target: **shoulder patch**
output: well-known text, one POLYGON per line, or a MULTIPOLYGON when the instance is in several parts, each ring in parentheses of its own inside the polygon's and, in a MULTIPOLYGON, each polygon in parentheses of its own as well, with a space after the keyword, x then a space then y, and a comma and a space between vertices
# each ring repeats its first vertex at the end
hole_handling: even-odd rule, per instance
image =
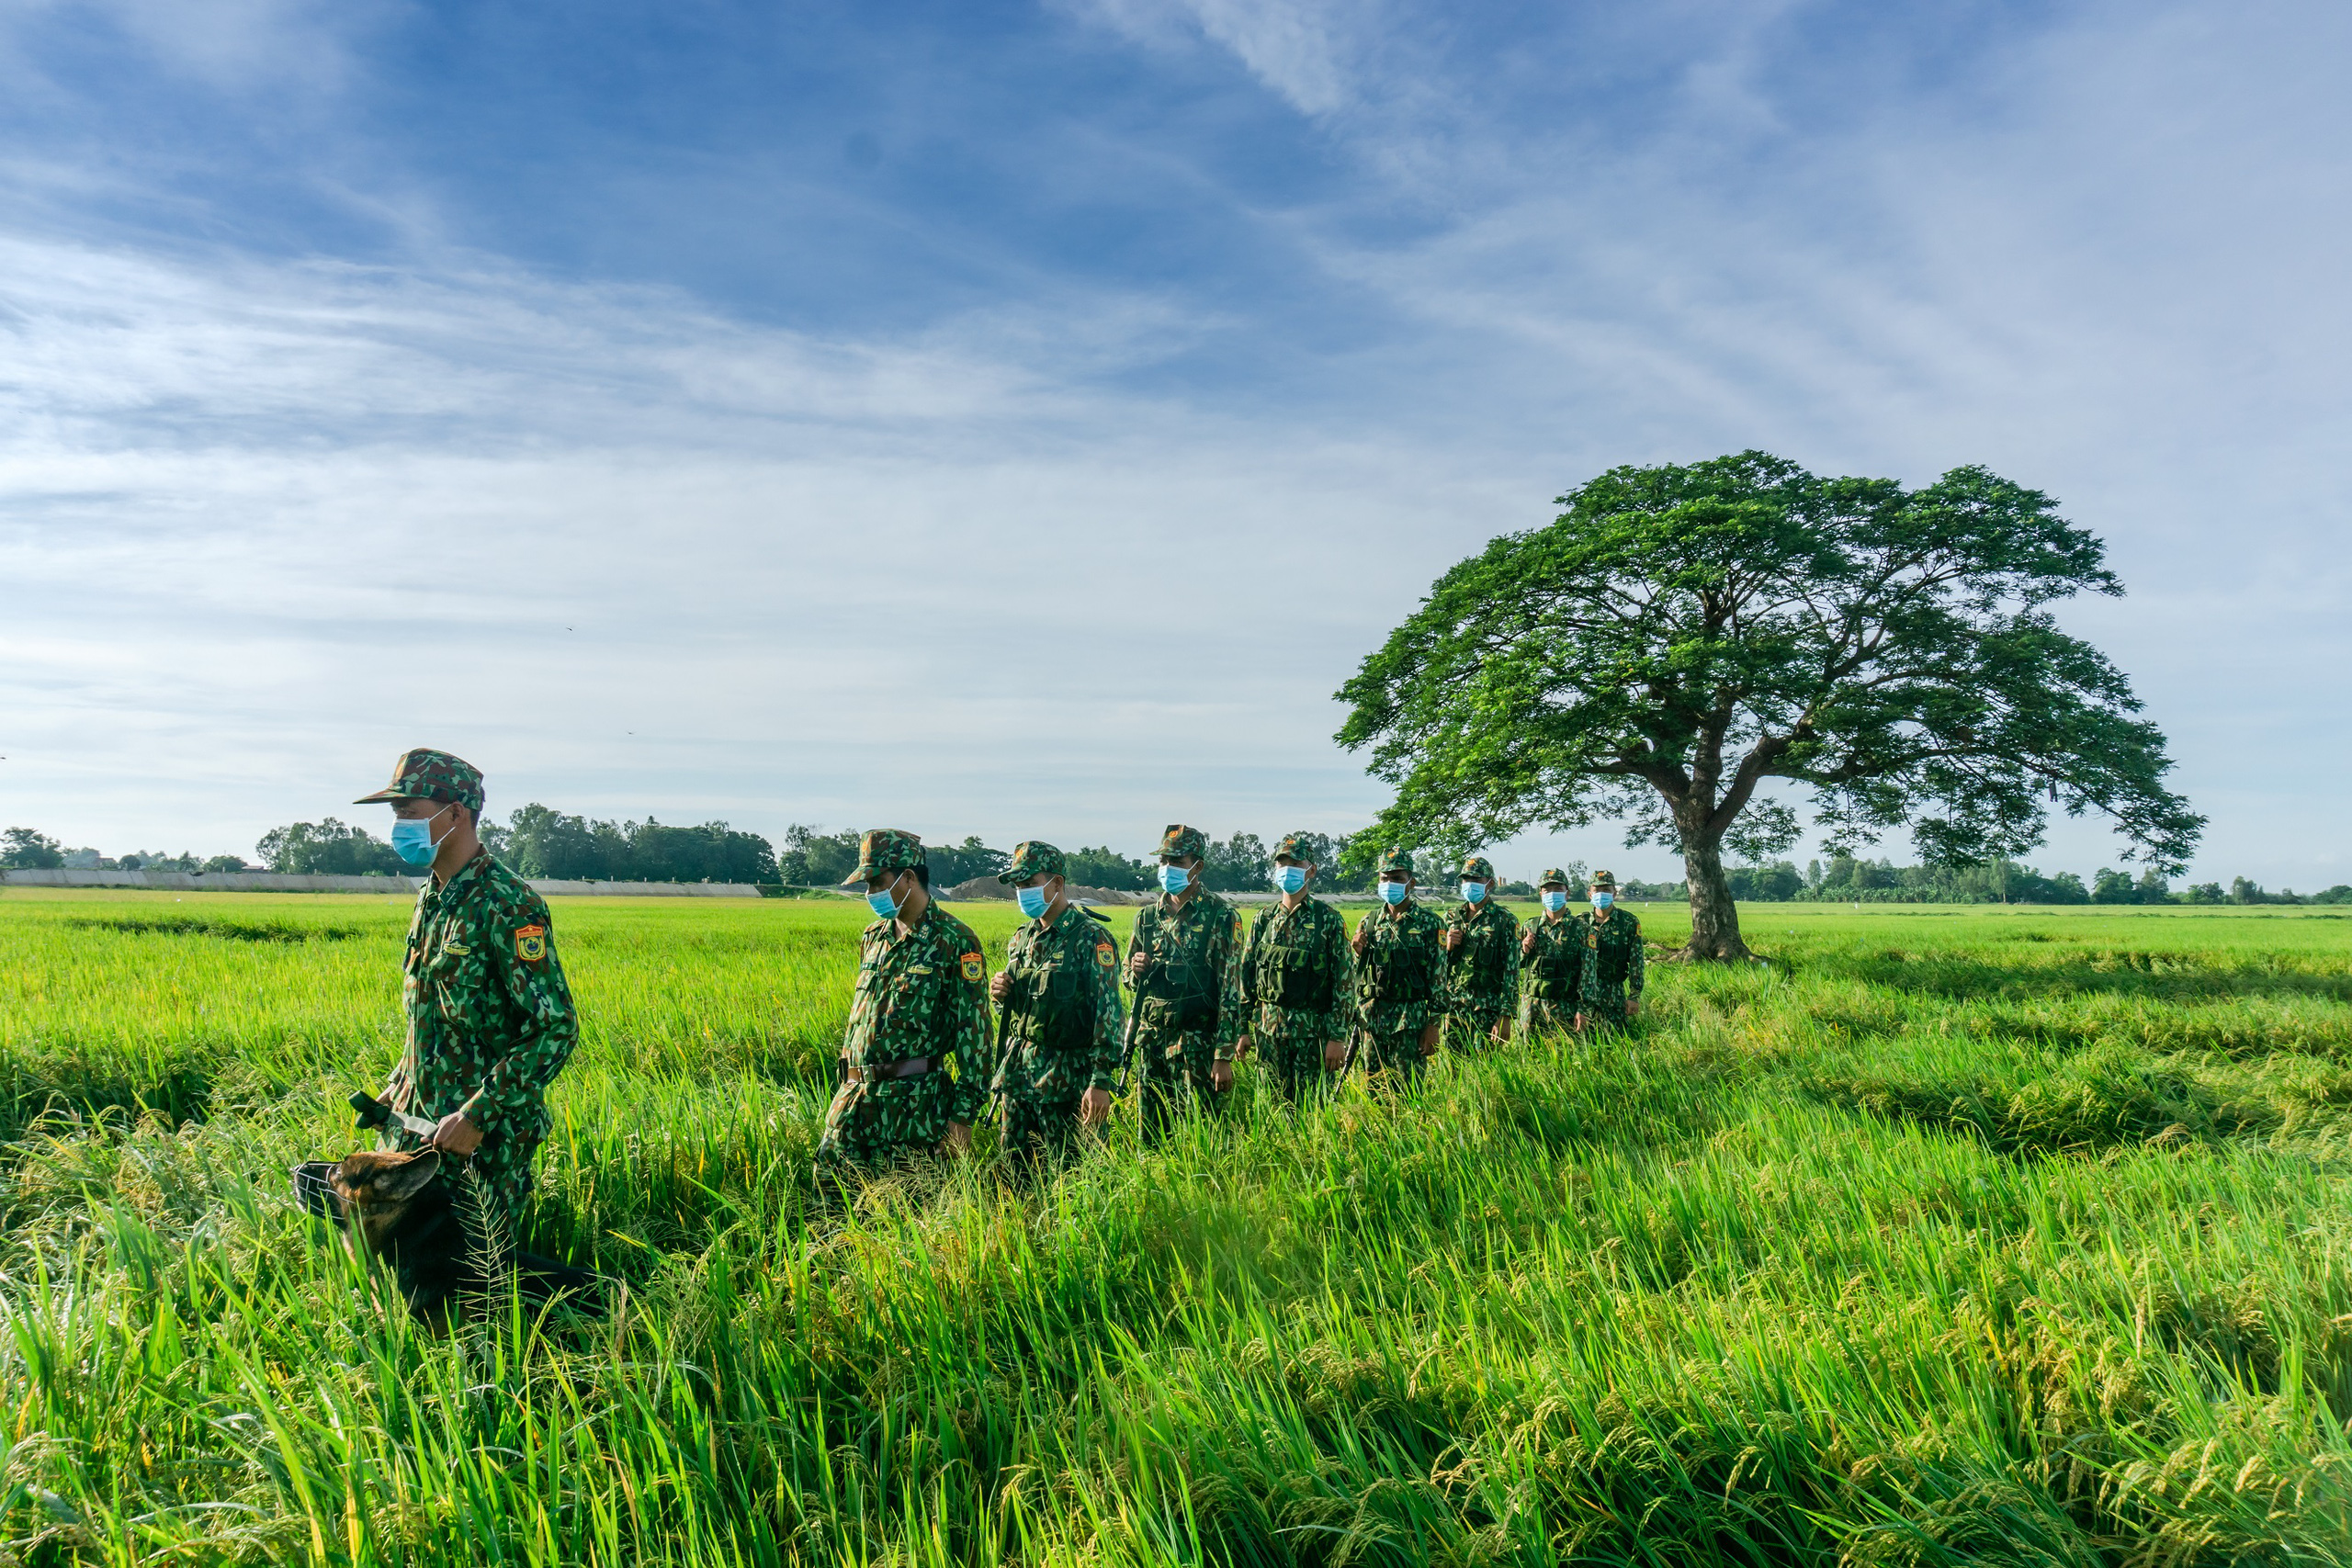
POLYGON ((982 955, 978 952, 966 953, 961 959, 961 975, 967 983, 978 984, 984 977, 985 966, 982 955))
POLYGON ((1109 969, 1115 967, 1115 949, 1112 942, 1105 941, 1097 943, 1095 950, 1095 957, 1099 967, 1109 969))
POLYGON ((547 929, 543 926, 534 924, 518 928, 514 932, 515 955, 520 962, 536 963, 544 960, 547 954, 547 929))

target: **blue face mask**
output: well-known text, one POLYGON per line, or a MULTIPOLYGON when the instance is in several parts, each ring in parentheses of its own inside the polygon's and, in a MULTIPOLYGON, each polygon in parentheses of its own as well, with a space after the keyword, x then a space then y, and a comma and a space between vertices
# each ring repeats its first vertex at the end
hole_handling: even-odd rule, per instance
POLYGON ((1164 892, 1171 895, 1182 893, 1190 884, 1190 874, 1185 867, 1163 863, 1159 868, 1159 881, 1164 892))
POLYGON ((1483 900, 1487 894, 1487 886, 1484 882, 1467 881, 1461 884, 1461 896, 1465 902, 1476 904, 1483 900))
POLYGON ((1591 893, 1591 902, 1596 908, 1605 910, 1611 908, 1613 903, 1613 894, 1606 890, 1591 893))
POLYGON ((1027 918, 1035 919, 1042 917, 1051 901, 1044 886, 1023 886, 1016 889, 1016 899, 1022 913, 1027 918))
POLYGON ((1393 906, 1401 904, 1409 894, 1409 885, 1400 881, 1384 881, 1379 884, 1381 896, 1387 904, 1393 906))
POLYGON ((1568 897, 1565 891, 1546 891, 1541 894, 1542 904, 1547 911, 1557 912, 1565 908, 1568 897))
POLYGON ((895 878, 889 888, 867 894, 867 903, 877 919, 893 919, 897 915, 899 907, 891 890, 898 885, 895 878))
POLYGON ((441 814, 435 813, 434 818, 394 820, 389 840, 391 847, 405 864, 421 867, 431 864, 438 850, 432 830, 433 822, 441 814))
POLYGON ((1303 867, 1295 865, 1276 866, 1273 875, 1274 884, 1285 894, 1296 894, 1305 887, 1307 874, 1303 867))

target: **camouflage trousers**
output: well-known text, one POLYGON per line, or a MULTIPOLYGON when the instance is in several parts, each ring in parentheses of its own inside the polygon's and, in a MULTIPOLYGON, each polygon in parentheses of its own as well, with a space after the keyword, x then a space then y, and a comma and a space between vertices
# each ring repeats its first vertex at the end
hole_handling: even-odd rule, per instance
POLYGON ((1572 1032, 1579 1004, 1539 998, 1531 994, 1522 998, 1519 1013, 1519 1030, 1523 1034, 1544 1032, 1568 1033, 1572 1032))
POLYGON ((1491 1047, 1493 1030, 1510 1015, 1508 1010, 1500 1008, 1473 1007, 1467 1004, 1457 1004, 1445 1019, 1442 1042, 1448 1050, 1461 1055, 1476 1055, 1491 1047))
POLYGON ((1627 998, 1622 992, 1598 1000, 1588 996, 1579 1005, 1579 1010, 1586 1018, 1589 1027, 1623 1030, 1628 1028, 1627 998))
POLYGON ((1325 1041, 1319 1038, 1261 1038, 1257 1041, 1257 1055, 1272 1083, 1287 1099, 1295 1104, 1325 1091, 1330 1075, 1324 1064, 1325 1041))
POLYGON ((1147 1142, 1158 1139, 1186 1106, 1208 1115, 1221 1113, 1227 1096, 1214 1088, 1215 1043, 1204 1032, 1167 1035, 1138 1029, 1135 1049, 1143 1067, 1140 1092, 1141 1127, 1147 1142))
POLYGON ((1426 1066, 1421 1042, 1425 1025, 1416 1024, 1387 1031, 1364 1030, 1359 1036, 1359 1059, 1366 1071, 1368 1086, 1375 1089, 1406 1086, 1417 1081, 1426 1066))
POLYGON ((935 1070, 914 1078, 843 1082, 831 1104, 816 1157, 819 1169, 848 1168, 876 1169, 910 1155, 934 1151, 944 1138, 948 1125, 953 1082, 945 1073, 935 1070))
POLYGON ((1060 1161, 1069 1155, 1081 1130, 1079 1097, 1035 1098, 1007 1094, 1004 1102, 1004 1129, 1001 1146, 1006 1158, 1020 1166, 1034 1167, 1060 1161))

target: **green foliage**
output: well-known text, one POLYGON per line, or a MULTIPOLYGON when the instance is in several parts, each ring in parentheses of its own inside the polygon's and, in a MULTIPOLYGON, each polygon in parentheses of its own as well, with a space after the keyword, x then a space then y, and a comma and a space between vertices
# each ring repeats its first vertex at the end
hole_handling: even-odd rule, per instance
POLYGON ((2102 811, 2158 870, 2178 869, 2204 821, 2161 783, 2171 765, 2123 675, 2092 647, 2060 631, 2045 606, 2080 592, 2120 593, 2097 537, 2056 516, 2052 500, 1977 468, 1960 468, 1916 491, 1886 479, 1826 479, 1755 451, 1699 463, 1612 469, 1561 498, 1564 512, 1551 527, 1500 537, 1441 577, 1421 606, 1337 694, 1352 710, 1338 738, 1398 789, 1372 838, 1409 842, 1502 841, 1532 824, 1571 829, 1611 816, 1633 819, 1632 842, 1664 841, 1689 857, 1695 908, 1708 912, 1723 891, 1717 847, 1756 858, 1784 851, 1798 833, 1794 814, 1757 791, 1773 778, 1806 786, 1832 846, 1847 850, 1905 822, 1931 863, 1986 863, 2038 843, 2050 808, 2102 811))
POLYGON ((834 887, 846 881, 857 864, 860 835, 854 829, 828 834, 814 827, 794 823, 786 831, 785 850, 777 857, 779 880, 786 884, 817 887, 834 887))
POLYGON ((296 823, 271 829, 256 843, 256 853, 271 872, 296 874, 404 874, 410 870, 388 844, 360 828, 329 818, 319 823, 296 823))
POLYGON ((1272 855, 1256 834, 1238 831, 1226 840, 1209 840, 1202 874, 1204 885, 1213 891, 1266 891, 1272 864, 1272 855))
POLYGON ((562 814, 535 802, 516 809, 503 827, 486 820, 482 828, 483 841, 509 866, 526 878, 674 882, 775 883, 781 879, 775 855, 767 840, 717 820, 695 827, 667 827, 650 818, 644 822, 594 821, 562 814))
MULTIPOLYGON (((1128 1104, 1106 1147, 1018 1192, 978 1166, 890 1177, 839 1215, 811 1213, 806 1176, 865 912, 849 901, 560 900, 555 914, 589 1032, 563 1079, 526 1241, 628 1280, 627 1307, 599 1319, 503 1308, 443 1337, 419 1332, 336 1238, 285 1201, 285 1168, 354 1143, 342 1097, 388 1066, 406 898, 47 895, 0 894, 0 1382, 11 1403, 0 1550, 28 1562, 741 1563, 1662 1563, 2304 1562, 2352 1560, 2352 1280, 2342 1269, 2352 1168, 2352 928, 2335 917, 2264 908, 1864 913, 1788 904, 1751 921, 1770 964, 1652 970, 1648 1029, 1611 1042, 1530 1041, 1442 1065, 1414 1095, 1283 1112, 1244 1064, 1237 1119, 1139 1149, 1128 1104)), ((967 908, 998 958, 1010 908, 967 908)))
POLYGON ((1158 886, 1155 868, 1104 846, 1067 852, 1069 881, 1075 886, 1125 891, 1143 891, 1158 886))
POLYGON ((0 833, 0 869, 55 869, 64 865, 64 852, 58 841, 29 828, 12 827, 0 833))

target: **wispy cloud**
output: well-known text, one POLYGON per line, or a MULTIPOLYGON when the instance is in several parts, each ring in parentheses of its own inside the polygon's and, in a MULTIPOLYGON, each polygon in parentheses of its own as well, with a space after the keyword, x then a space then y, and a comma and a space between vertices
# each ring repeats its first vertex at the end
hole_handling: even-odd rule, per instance
MULTIPOLYGON (((19 159, 0 252, 0 708, 10 725, 0 811, 86 839, 155 837, 157 797, 213 848, 332 805, 321 779, 374 776, 390 750, 431 737, 481 753, 507 803, 853 822, 1128 842, 1172 812, 1225 827, 1351 826, 1378 794, 1329 742, 1332 688, 1444 567, 1600 466, 1769 445, 1819 468, 1920 478, 1976 460, 2047 489, 2110 538, 2135 597, 2080 615, 2137 675, 2201 790, 2234 800, 2245 755, 2299 750, 2317 779, 2352 761, 2322 713, 2343 659, 2340 441, 2352 315, 2332 281, 2344 240, 2345 109, 2324 81, 2335 19, 2098 11, 2030 32, 1985 22, 1964 51, 1859 12, 1833 51, 1817 6, 1592 15, 1505 37, 1475 9, 1090 0, 1078 35, 1158 68, 1211 58, 1262 114, 1218 100, 1209 131, 1102 114, 1083 128, 1084 181, 1037 175, 1059 239, 993 228, 987 286, 909 300, 891 324, 828 325, 823 295, 722 301, 607 235, 573 240, 566 265, 530 264, 481 243, 407 175, 347 191, 400 216, 378 250, 237 243, 238 197, 55 143, 19 159), (1119 178, 1214 219, 1224 250, 1182 226, 1126 236, 1153 213, 1119 178), (1286 164, 1210 134, 1270 118, 1304 128, 1286 164)), ((185 69, 247 108, 321 49, 356 95, 371 65, 320 12, 262 6, 226 17, 246 40, 185 69)), ((2310 856, 2276 837, 2319 787, 2287 780, 2214 829, 2229 869, 2294 881, 2310 856)), ((993 216, 949 150, 941 174, 890 195, 909 243, 950 254, 993 216)), ((132 8, 106 24, 159 51, 179 19, 132 8)), ((811 225, 887 199, 871 183, 806 204, 811 225)), ((866 255, 827 229, 808 250, 843 276, 866 255)), ((2089 832, 2058 843, 2081 869, 2102 852, 2089 832)), ((1604 833, 1555 852, 1607 854, 1604 833)))

